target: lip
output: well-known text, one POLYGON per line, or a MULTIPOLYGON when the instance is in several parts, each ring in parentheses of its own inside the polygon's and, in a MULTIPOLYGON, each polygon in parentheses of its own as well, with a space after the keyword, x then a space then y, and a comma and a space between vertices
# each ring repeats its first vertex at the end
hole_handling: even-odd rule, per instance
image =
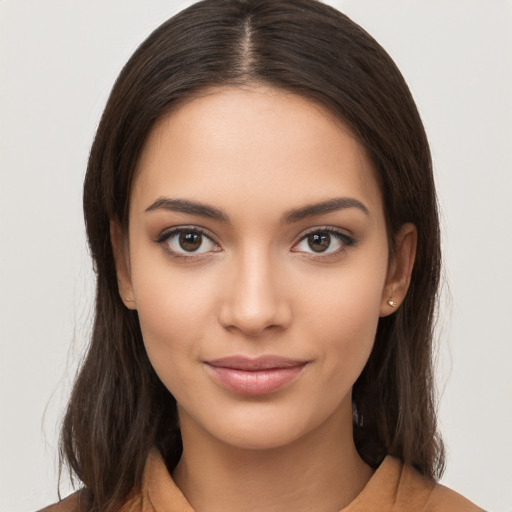
POLYGON ((224 388, 235 393, 254 396, 267 394, 282 389, 298 377, 307 364, 307 361, 284 358, 277 356, 264 356, 256 358, 249 358, 241 356, 234 356, 212 360, 205 361, 206 368, 211 377, 224 388))

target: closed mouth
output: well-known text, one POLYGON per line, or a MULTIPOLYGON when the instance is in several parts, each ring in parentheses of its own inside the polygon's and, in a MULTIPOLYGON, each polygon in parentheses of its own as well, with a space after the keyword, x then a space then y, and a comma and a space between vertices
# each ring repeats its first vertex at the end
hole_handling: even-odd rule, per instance
POLYGON ((274 369, 280 369, 306 365, 307 361, 284 358, 277 356, 263 356, 255 358, 251 358, 240 356, 233 356, 229 357, 206 361, 206 364, 215 367, 229 368, 238 370, 249 371, 254 371, 274 369))
POLYGON ((217 383, 229 391, 246 395, 261 395, 270 393, 281 389, 293 381, 302 371, 307 364, 307 361, 284 358, 276 356, 264 356, 256 358, 249 358, 242 356, 233 356, 204 362, 207 370, 217 383))

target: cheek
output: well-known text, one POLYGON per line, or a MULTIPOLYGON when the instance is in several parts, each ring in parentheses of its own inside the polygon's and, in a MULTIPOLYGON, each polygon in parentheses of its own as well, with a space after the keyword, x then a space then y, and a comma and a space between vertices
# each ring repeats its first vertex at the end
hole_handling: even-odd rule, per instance
POLYGON ((372 349, 379 317, 379 308, 380 302, 372 295, 366 301, 363 293, 352 293, 348 296, 342 295, 341 299, 334 301, 325 307, 321 316, 317 318, 317 322, 322 324, 318 328, 323 330, 326 347, 327 364, 333 368, 343 365, 344 370, 350 373, 354 373, 356 378, 362 369, 372 349), (346 297, 346 301, 340 300, 346 297))
POLYGON ((144 342, 148 356, 156 372, 169 390, 173 391, 174 381, 186 366, 187 362, 198 358, 204 334, 210 330, 215 320, 215 305, 213 301, 215 296, 216 284, 208 275, 197 276, 198 270, 194 269, 194 280, 188 272, 173 272, 169 264, 145 266, 135 259, 136 264, 132 266, 132 281, 137 302, 138 315, 144 342))
POLYGON ((345 269, 337 275, 332 276, 323 283, 316 281, 316 287, 310 286, 309 290, 315 290, 308 302, 304 302, 302 314, 305 329, 309 331, 308 337, 317 341, 323 364, 332 383, 343 380, 343 387, 351 386, 355 381, 364 367, 373 347, 379 316, 383 288, 386 274, 384 264, 351 269, 345 269))

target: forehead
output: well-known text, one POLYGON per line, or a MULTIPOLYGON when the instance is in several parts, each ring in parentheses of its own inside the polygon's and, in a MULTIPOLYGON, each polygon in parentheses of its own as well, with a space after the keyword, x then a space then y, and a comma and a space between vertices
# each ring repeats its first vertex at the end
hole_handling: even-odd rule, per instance
POLYGON ((221 205, 229 198, 230 206, 235 206, 238 198, 241 204, 263 210, 265 206, 283 210, 300 204, 323 200, 335 196, 354 196, 362 201, 377 214, 382 211, 382 203, 372 164, 365 151, 343 123, 322 106, 292 93, 267 87, 230 87, 209 90, 184 104, 161 120, 150 133, 137 168, 131 199, 134 207, 145 208, 158 197, 183 197, 221 205))

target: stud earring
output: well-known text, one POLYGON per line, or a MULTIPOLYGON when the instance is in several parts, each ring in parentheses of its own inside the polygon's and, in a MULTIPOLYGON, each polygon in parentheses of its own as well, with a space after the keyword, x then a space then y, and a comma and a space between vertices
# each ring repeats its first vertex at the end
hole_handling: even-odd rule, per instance
POLYGON ((134 302, 135 304, 135 301, 134 300, 129 298, 125 298, 125 301, 130 302, 134 302))
POLYGON ((392 307, 396 307, 397 303, 391 299, 387 301, 387 304, 392 307))

